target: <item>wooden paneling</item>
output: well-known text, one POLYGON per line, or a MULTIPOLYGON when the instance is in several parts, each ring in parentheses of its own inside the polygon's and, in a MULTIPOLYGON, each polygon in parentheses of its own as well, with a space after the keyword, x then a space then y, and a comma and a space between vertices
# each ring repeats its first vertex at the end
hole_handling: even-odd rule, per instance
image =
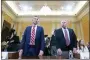
POLYGON ((82 19, 81 21, 83 30, 84 35, 84 39, 85 43, 89 42, 89 14, 86 14, 82 19))
POLYGON ((4 20, 5 20, 11 24, 13 23, 12 18, 9 16, 4 12, 2 12, 2 14, 4 18, 4 20))
MULTIPOLYGON (((60 22, 56 22, 46 21, 42 22, 42 21, 38 24, 44 28, 44 34, 50 36, 52 35, 52 31, 53 25, 54 23, 54 28, 60 28, 61 27, 60 22)), ((22 39, 22 35, 24 31, 27 26, 32 25, 32 22, 21 22, 17 23, 17 31, 19 29, 19 25, 21 27, 20 32, 19 30, 20 36, 22 39)), ((72 23, 70 22, 68 26, 69 27, 71 28, 72 27, 72 23)))
POLYGON ((40 24, 44 29, 44 34, 47 35, 51 36, 52 28, 52 22, 40 22, 40 24))

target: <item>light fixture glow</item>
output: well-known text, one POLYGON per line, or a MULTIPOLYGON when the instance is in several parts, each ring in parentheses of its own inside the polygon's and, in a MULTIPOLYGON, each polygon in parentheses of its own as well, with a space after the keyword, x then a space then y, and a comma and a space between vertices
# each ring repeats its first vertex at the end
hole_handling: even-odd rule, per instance
POLYGON ((64 8, 65 7, 61 7, 62 11, 64 8))
POLYGON ((22 9, 21 10, 25 12, 26 11, 31 11, 32 9, 32 7, 30 6, 24 5, 20 5, 18 6, 22 9))
POLYGON ((40 9, 40 12, 45 14, 46 15, 50 13, 51 13, 51 9, 46 5, 44 6, 40 9))
POLYGON ((66 10, 69 11, 73 10, 72 9, 72 7, 73 6, 70 5, 66 6, 66 10))
POLYGON ((55 10, 55 11, 50 9, 47 5, 45 5, 39 10, 41 11, 33 11, 32 8, 32 7, 27 6, 23 5, 22 7, 23 7, 21 11, 19 10, 13 1, 5 1, 5 4, 6 2, 8 6, 11 7, 12 10, 17 14, 18 14, 18 16, 32 15, 73 15, 77 14, 80 10, 86 3, 87 2, 89 1, 79 1, 78 4, 77 4, 75 9, 73 11, 72 8, 74 8, 69 6, 69 5, 65 8, 66 7, 61 7, 62 10, 55 10), (32 11, 30 11, 31 9, 32 11), (28 10, 28 11, 27 12, 27 10, 28 10))

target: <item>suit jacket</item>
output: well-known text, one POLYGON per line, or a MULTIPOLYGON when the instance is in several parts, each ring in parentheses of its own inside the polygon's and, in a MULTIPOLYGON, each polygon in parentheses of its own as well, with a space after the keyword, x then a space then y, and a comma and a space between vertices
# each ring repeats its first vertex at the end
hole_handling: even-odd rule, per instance
POLYGON ((7 51, 18 51, 19 49, 20 41, 19 40, 19 36, 14 35, 13 38, 9 39, 9 41, 7 51), (12 41, 13 41, 13 42, 12 43, 12 41), (14 48, 13 49, 13 47, 14 47, 14 48))
POLYGON ((51 39, 50 46, 56 46, 56 40, 54 35, 52 35, 51 39))
POLYGON ((70 44, 67 48, 66 43, 66 41, 63 33, 62 28, 55 30, 55 38, 57 42, 56 47, 58 48, 56 49, 61 48, 62 51, 65 51, 72 50, 72 49, 77 47, 77 39, 75 34, 73 30, 74 29, 67 28, 69 32, 70 38, 70 44))
POLYGON ((19 38, 19 36, 15 35, 14 35, 12 39, 10 39, 15 41, 12 43, 16 43, 16 44, 20 43, 19 38))
MULTIPOLYGON (((35 41, 35 47, 34 45, 35 49, 35 50, 32 51, 35 52, 35 55, 38 55, 40 51, 40 50, 44 50, 45 45, 44 38, 44 31, 42 27, 41 26, 37 26, 36 34, 35 41)), ((30 38, 31 34, 31 27, 33 26, 28 26, 25 31, 22 39, 20 49, 23 49, 23 55, 26 56, 27 56, 29 49, 33 48, 30 46, 30 44, 31 36, 30 38)))

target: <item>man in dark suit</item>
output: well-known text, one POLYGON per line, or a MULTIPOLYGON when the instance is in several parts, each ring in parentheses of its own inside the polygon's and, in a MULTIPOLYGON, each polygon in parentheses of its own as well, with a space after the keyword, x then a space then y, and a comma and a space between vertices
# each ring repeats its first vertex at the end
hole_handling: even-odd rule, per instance
POLYGON ((77 41, 76 35, 75 34, 73 30, 73 29, 67 27, 68 21, 66 20, 62 20, 61 22, 61 26, 63 26, 59 29, 55 30, 55 36, 57 43, 57 53, 60 55, 62 55, 63 51, 67 51, 72 50, 74 54, 75 52, 76 54, 77 41))
POLYGON ((54 31, 53 34, 52 33, 50 44, 51 56, 56 56, 57 54, 56 44, 55 33, 54 31))
POLYGON ((42 56, 44 52, 43 53, 45 45, 44 38, 44 32, 43 27, 39 26, 37 26, 39 19, 39 17, 37 16, 35 16, 32 21, 32 26, 29 26, 25 29, 23 37, 21 43, 19 54, 19 58, 22 56, 39 56, 37 55, 42 56))

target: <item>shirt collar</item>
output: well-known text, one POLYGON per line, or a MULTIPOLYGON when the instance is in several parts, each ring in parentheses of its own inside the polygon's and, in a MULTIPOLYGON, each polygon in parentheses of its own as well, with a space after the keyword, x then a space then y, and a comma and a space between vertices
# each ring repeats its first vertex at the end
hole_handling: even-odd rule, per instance
POLYGON ((36 25, 31 25, 36 27, 38 26, 36 25))
MULTIPOLYGON (((63 26, 62 29, 64 30, 63 26)), ((66 28, 67 30, 67 27, 66 28)))

